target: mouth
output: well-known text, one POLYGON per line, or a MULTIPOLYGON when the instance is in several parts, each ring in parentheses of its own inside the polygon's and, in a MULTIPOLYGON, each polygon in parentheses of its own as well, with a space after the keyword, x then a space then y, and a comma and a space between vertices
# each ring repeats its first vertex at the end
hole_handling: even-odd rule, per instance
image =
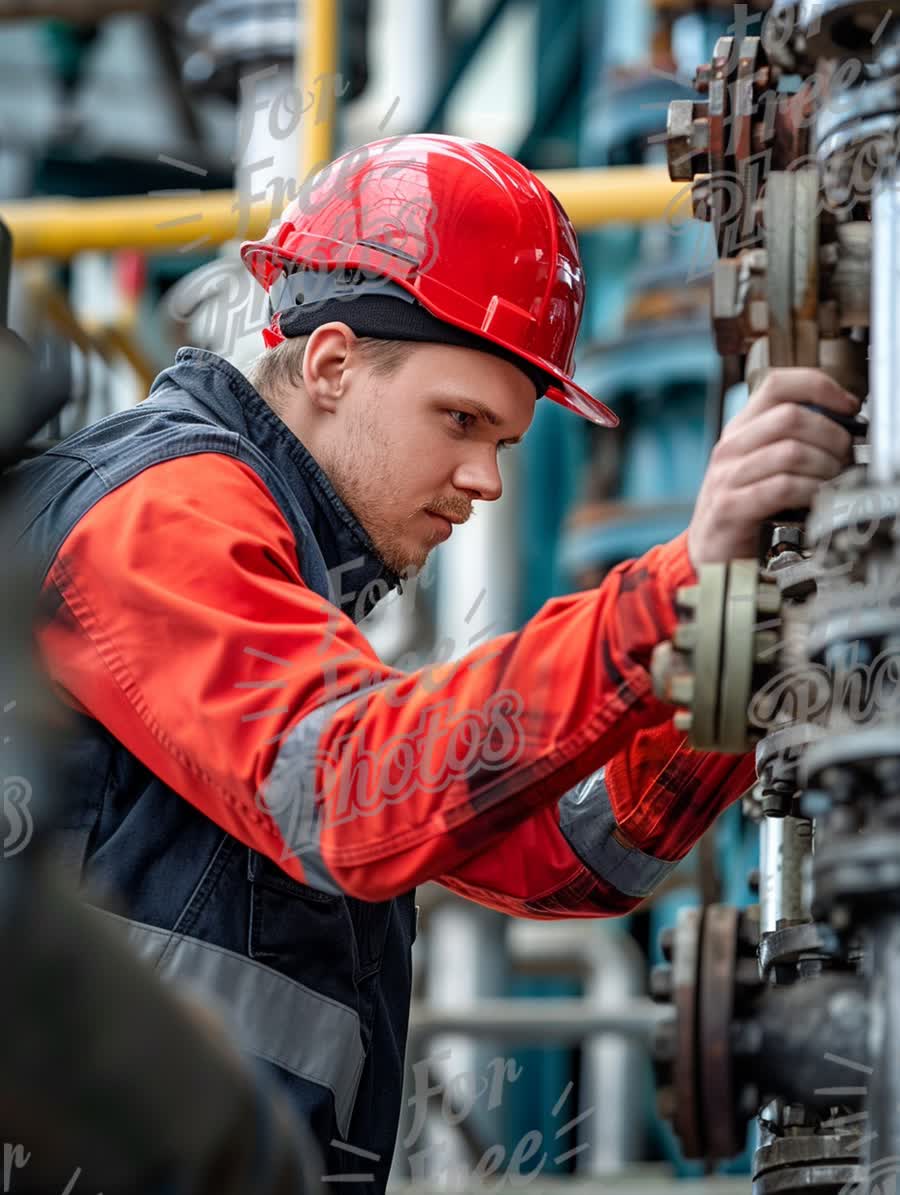
POLYGON ((429 510, 424 511, 437 528, 438 527, 444 539, 449 538, 452 533, 454 523, 455 522, 444 516, 436 514, 429 510))

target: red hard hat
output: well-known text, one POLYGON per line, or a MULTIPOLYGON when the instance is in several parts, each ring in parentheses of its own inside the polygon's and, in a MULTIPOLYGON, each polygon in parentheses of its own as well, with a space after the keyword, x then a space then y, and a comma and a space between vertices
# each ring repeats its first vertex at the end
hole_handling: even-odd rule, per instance
MULTIPOLYGON (((285 274, 299 268, 324 273, 342 269, 371 272, 397 282, 436 318, 494 343, 550 375, 557 382, 546 390, 547 396, 598 424, 615 427, 619 420, 605 405, 573 382, 575 344, 584 303, 584 279, 574 228, 559 202, 533 173, 501 151, 465 138, 429 134, 388 138, 351 150, 314 175, 262 240, 242 244, 241 260, 267 290, 285 274)), ((264 335, 269 347, 282 341, 277 314, 264 335)))

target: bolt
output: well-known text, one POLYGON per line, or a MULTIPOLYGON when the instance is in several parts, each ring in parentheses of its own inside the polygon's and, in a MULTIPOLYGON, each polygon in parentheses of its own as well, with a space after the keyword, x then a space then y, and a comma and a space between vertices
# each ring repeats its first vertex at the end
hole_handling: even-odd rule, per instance
POLYGON ((798 550, 803 548, 803 537, 801 528, 796 525, 775 525, 772 536, 772 547, 784 550, 792 548, 798 550))

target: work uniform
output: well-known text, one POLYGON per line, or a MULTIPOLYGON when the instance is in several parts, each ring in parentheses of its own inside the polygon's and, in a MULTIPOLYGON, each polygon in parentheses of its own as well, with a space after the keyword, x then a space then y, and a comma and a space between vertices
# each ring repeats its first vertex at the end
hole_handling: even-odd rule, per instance
POLYGON ((430 879, 503 913, 538 918, 608 916, 631 911, 686 853, 717 815, 753 782, 753 758, 691 753, 671 726, 672 710, 653 697, 648 667, 653 646, 673 633, 675 588, 695 581, 683 536, 613 570, 601 588, 552 600, 518 631, 478 642, 462 659, 408 675, 380 661, 354 621, 397 582, 309 452, 233 366, 210 352, 183 348, 140 405, 102 420, 15 470, 25 511, 23 543, 37 561, 43 601, 35 640, 58 695, 73 712, 77 730, 65 756, 63 840, 89 896, 166 978, 190 985, 223 1009, 241 1046, 279 1076, 322 1146, 327 1175, 368 1173, 356 1189, 384 1190, 397 1129, 410 996, 415 885, 430 879))

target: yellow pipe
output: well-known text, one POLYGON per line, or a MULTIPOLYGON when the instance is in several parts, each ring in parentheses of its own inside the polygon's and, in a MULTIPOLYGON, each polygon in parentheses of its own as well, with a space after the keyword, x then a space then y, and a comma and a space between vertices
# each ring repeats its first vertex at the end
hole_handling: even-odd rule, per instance
MULTIPOLYGON (((278 213, 270 201, 247 205, 233 191, 211 191, 196 195, 150 198, 142 196, 105 199, 52 198, 22 201, 0 201, 0 217, 10 226, 16 259, 46 256, 63 260, 86 250, 108 251, 129 248, 152 252, 169 252, 187 247, 205 251, 237 236, 250 239, 262 236, 278 213)), ((690 217, 690 183, 671 183, 665 167, 611 167, 605 168, 537 172, 581 229, 607 224, 656 222, 675 214, 679 224, 690 217)))
POLYGON ((298 178, 305 181, 316 170, 331 161, 334 155, 335 133, 336 88, 338 83, 338 59, 340 0, 297 0, 298 14, 298 41, 296 55, 296 86, 298 96, 306 97, 307 92, 311 92, 314 101, 300 122, 298 153, 298 178))
POLYGON ((608 223, 637 223, 654 222, 670 216, 680 224, 692 216, 690 183, 671 181, 666 167, 624 167, 547 170, 535 172, 559 200, 577 228, 587 228, 608 223))

